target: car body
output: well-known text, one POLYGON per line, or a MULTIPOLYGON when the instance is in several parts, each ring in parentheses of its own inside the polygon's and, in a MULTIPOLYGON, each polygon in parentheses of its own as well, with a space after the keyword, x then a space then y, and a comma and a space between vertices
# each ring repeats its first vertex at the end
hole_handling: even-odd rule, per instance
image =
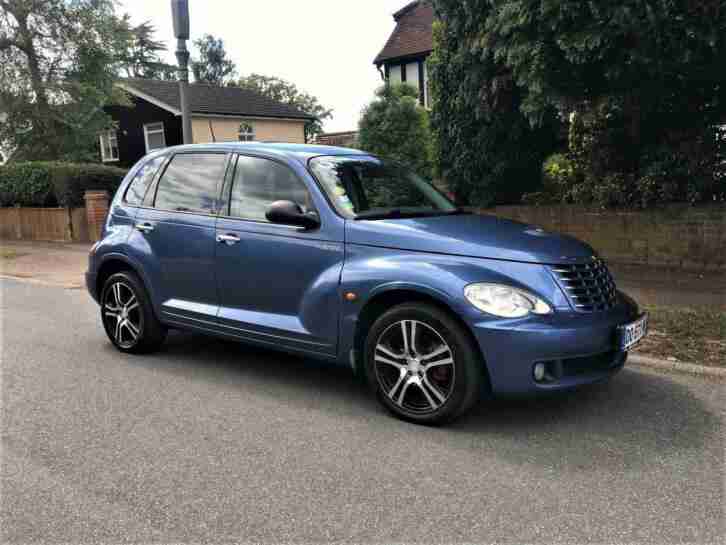
MULTIPOLYGON (((344 171, 338 165, 380 166, 379 159, 359 150, 310 145, 237 143, 181 146, 150 154, 130 170, 113 199, 101 239, 91 250, 86 278, 89 292, 100 303, 104 285, 111 275, 126 270, 136 274, 148 296, 154 318, 165 328, 187 329, 335 362, 363 375, 366 335, 375 321, 392 307, 414 302, 431 306, 449 317, 458 331, 470 340, 482 373, 481 389, 496 394, 532 394, 562 390, 606 379, 623 368, 629 346, 622 341, 622 328, 639 320, 638 339, 644 334, 647 323, 632 300, 617 290, 606 267, 590 246, 571 237, 487 215, 468 214, 447 207, 439 213, 406 214, 397 209, 380 216, 354 217, 348 194, 340 196, 322 181, 324 167, 328 176, 344 171), (292 183, 300 185, 293 191, 311 225, 291 225, 270 221, 260 215, 260 203, 278 200, 274 190, 253 189, 268 182, 289 196, 292 183), (471 285, 483 285, 485 300, 502 297, 506 306, 520 296, 542 302, 547 313, 508 317, 491 314, 472 304, 465 292, 471 285), (199 183, 207 183, 208 194, 188 205, 184 194, 197 191, 199 183), (235 179, 250 192, 238 203, 236 199, 235 179), (516 293, 502 292, 497 286, 510 286, 516 293), (141 190, 130 188, 136 180, 141 190)), ((124 321, 120 311, 112 316, 111 326, 124 321)))

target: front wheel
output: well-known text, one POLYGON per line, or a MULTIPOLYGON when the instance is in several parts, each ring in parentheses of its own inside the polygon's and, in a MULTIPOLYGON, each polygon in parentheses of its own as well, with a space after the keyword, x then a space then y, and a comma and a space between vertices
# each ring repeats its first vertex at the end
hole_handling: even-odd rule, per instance
POLYGON ((365 356, 366 376, 382 404, 397 417, 416 423, 435 425, 449 422, 467 412, 478 399, 484 373, 479 354, 467 332, 445 312, 431 305, 420 303, 409 303, 394 307, 378 318, 371 328, 366 339, 365 356))
POLYGON ((110 276, 104 285, 101 297, 101 315, 104 328, 109 338, 116 348, 123 352, 132 353, 147 353, 158 349, 163 343, 166 337, 167 330, 156 318, 151 303, 144 287, 137 275, 131 272, 124 271, 110 276))

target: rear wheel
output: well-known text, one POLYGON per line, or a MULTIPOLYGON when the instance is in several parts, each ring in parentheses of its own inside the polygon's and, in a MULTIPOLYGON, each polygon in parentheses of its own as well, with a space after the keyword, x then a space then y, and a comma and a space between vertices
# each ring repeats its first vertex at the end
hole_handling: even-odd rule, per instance
POLYGON ((409 303, 394 307, 377 319, 368 333, 365 352, 366 374, 380 401, 387 409, 400 418, 417 423, 434 425, 450 422, 470 409, 478 399, 482 380, 482 369, 479 355, 470 337, 462 327, 446 313, 431 305, 420 303, 409 303))
POLYGON ((162 345, 166 337, 166 328, 157 320, 145 289, 137 275, 133 272, 123 271, 109 277, 104 285, 101 297, 101 315, 104 328, 109 338, 116 348, 123 352, 132 353, 144 353, 156 350, 162 345))

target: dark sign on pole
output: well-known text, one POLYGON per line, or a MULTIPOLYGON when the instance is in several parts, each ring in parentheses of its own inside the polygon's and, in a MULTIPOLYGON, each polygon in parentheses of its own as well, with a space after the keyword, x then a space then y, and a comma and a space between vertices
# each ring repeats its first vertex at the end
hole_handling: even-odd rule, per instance
POLYGON ((171 0, 172 8, 172 14, 173 18, 174 34, 177 39, 188 40, 190 30, 188 0, 171 0))

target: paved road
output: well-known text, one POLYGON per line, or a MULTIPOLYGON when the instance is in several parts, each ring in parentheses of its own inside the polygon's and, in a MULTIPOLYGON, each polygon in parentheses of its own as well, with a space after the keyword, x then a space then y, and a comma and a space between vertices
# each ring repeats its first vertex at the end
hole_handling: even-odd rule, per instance
POLYGON ((9 542, 222 542, 227 541, 304 542, 352 541, 361 542, 721 542, 724 535, 724 385, 626 368, 611 384, 593 387, 564 398, 533 401, 499 401, 480 406, 475 414, 448 429, 428 429, 390 419, 344 369, 188 334, 172 334, 165 351, 150 357, 129 357, 113 351, 97 323, 97 311, 84 292, 4 280, 0 286, 2 317, 2 485, 0 541, 9 542))

